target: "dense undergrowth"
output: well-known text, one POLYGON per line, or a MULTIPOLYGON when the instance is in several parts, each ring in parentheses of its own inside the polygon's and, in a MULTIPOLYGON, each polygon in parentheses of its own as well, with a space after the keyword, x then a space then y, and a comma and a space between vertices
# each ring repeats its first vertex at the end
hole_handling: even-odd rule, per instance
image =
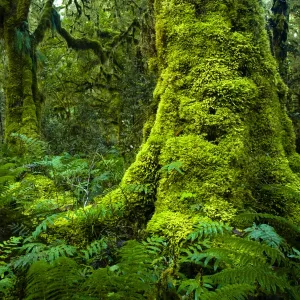
MULTIPOLYGON (((251 212, 245 212, 239 215, 228 224, 206 218, 194 224, 193 230, 185 236, 178 236, 176 227, 171 224, 167 227, 168 235, 160 236, 150 235, 145 231, 135 227, 134 222, 125 222, 121 215, 123 210, 116 204, 102 206, 100 199, 119 184, 124 171, 124 161, 115 149, 104 154, 98 153, 88 156, 80 155, 72 156, 66 153, 59 156, 46 155, 48 145, 22 135, 15 135, 18 145, 25 155, 21 158, 10 156, 7 150, 3 149, 0 168, 1 200, 0 214, 3 228, 0 234, 0 299, 15 299, 282 299, 299 299, 300 253, 300 228, 283 218, 274 215, 251 212)), ((180 163, 163 167, 162 171, 171 169, 175 172, 180 172, 180 163)), ((130 193, 135 189, 140 190, 141 186, 132 186, 130 193)), ((129 191, 123 190, 125 196, 129 191)))

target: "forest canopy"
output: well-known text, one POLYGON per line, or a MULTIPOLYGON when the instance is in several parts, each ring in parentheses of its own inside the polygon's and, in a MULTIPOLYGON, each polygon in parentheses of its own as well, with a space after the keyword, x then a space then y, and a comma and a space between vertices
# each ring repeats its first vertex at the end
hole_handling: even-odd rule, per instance
POLYGON ((10 300, 21 299, 196 299, 299 299, 300 287, 300 4, 294 0, 0 0, 0 299, 10 300))

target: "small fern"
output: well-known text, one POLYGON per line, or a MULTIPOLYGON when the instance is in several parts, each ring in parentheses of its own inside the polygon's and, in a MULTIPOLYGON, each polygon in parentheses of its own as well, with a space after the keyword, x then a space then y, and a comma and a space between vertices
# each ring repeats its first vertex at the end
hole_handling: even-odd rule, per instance
POLYGON ((256 225, 255 222, 252 227, 245 229, 244 232, 246 232, 249 239, 252 239, 257 241, 261 241, 265 243, 273 248, 278 248, 282 243, 284 241, 283 238, 278 235, 274 229, 274 228, 269 225, 265 224, 256 225))
POLYGON ((107 250, 107 244, 104 239, 99 240, 93 241, 90 245, 89 244, 85 250, 81 250, 82 255, 86 261, 92 258, 93 256, 101 254, 106 248, 107 250))
POLYGON ((223 235, 225 232, 227 233, 232 231, 232 227, 221 222, 208 221, 206 222, 201 222, 195 225, 194 227, 194 231, 188 235, 187 240, 191 240, 191 241, 208 238, 213 238, 219 235, 223 235))
POLYGON ((47 217, 47 218, 40 223, 32 233, 32 237, 35 239, 43 232, 47 231, 47 229, 49 226, 54 224, 55 220, 58 216, 57 214, 54 214, 47 217))
POLYGON ((198 274, 194 279, 191 279, 183 280, 180 285, 178 289, 178 294, 183 294, 187 296, 194 295, 194 300, 202 299, 202 295, 206 292, 213 288, 212 284, 213 284, 212 280, 209 277, 198 274))

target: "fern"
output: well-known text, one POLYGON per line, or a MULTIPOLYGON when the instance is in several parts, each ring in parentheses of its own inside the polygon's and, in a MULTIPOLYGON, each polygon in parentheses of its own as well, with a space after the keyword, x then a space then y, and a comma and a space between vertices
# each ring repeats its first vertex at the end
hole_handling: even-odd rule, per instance
POLYGON ((199 274, 193 279, 191 279, 183 280, 180 285, 178 289, 178 293, 180 294, 184 294, 188 296, 192 294, 194 295, 194 300, 202 299, 202 295, 209 290, 213 288, 212 283, 213 283, 211 279, 210 278, 206 276, 202 276, 199 274))
POLYGON ((273 265, 276 261, 279 265, 285 258, 282 252, 279 251, 279 249, 276 249, 264 244, 254 241, 249 241, 244 239, 233 237, 229 238, 227 238, 224 240, 230 247, 234 247, 235 249, 239 249, 239 251, 243 251, 245 253, 252 254, 253 256, 260 257, 268 257, 270 260, 271 265, 273 265))
POLYGON ((12 236, 9 240, 1 242, 0 245, 0 266, 1 264, 5 264, 4 262, 8 260, 18 248, 21 242, 22 238, 23 237, 16 237, 12 236))
POLYGON ((45 232, 49 226, 54 224, 55 220, 58 216, 57 214, 54 214, 49 216, 38 225, 32 234, 32 236, 35 240, 42 232, 45 232))
POLYGON ((149 254, 152 254, 157 255, 161 254, 166 247, 167 246, 167 242, 165 238, 157 236, 150 236, 152 237, 148 237, 147 240, 142 242, 143 245, 146 246, 146 249, 149 254))
POLYGON ((54 246, 53 245, 47 246, 41 243, 31 243, 21 247, 21 251, 26 251, 25 255, 21 256, 14 260, 12 264, 14 268, 18 269, 21 268, 25 268, 29 266, 38 261, 43 261, 51 263, 55 261, 60 257, 73 256, 77 253, 77 249, 75 246, 67 245, 63 244, 54 246))
POLYGON ((17 279, 15 275, 12 271, 8 266, 0 266, 0 297, 4 295, 5 296, 6 296, 14 289, 16 282, 17 279))
POLYGON ((288 231, 297 236, 299 236, 300 234, 300 228, 285 218, 279 216, 271 215, 273 214, 257 213, 244 213, 237 216, 236 216, 235 220, 239 223, 248 224, 246 225, 251 225, 255 222, 267 221, 271 222, 273 226, 280 229, 280 227, 286 228, 287 230, 288 231))
POLYGON ((294 248, 292 248, 294 254, 287 255, 289 256, 287 257, 294 258, 300 260, 300 251, 294 248))
POLYGON ((89 244, 85 250, 81 250, 81 252, 85 260, 87 260, 91 259, 94 255, 98 255, 102 253, 106 248, 107 250, 107 244, 104 239, 99 240, 93 241, 90 245, 89 244))
POLYGON ((49 264, 43 261, 35 262, 30 268, 27 274, 26 279, 27 283, 26 290, 26 296, 25 300, 31 300, 40 299, 51 300, 72 299, 78 288, 78 284, 83 280, 82 276, 80 274, 80 268, 74 260, 64 257, 62 257, 54 262, 53 264, 49 264))
POLYGON ((214 238, 219 235, 223 235, 226 231, 227 233, 232 231, 232 227, 231 227, 221 222, 217 222, 211 221, 209 222, 201 222, 194 226, 194 231, 188 235, 187 240, 191 240, 191 241, 208 238, 214 238))
POLYGON ((130 184, 126 186, 126 191, 134 193, 140 193, 149 194, 153 193, 153 187, 152 189, 151 184, 130 184))
POLYGON ((29 235, 30 233, 30 231, 28 227, 23 224, 14 223, 11 225, 9 225, 9 227, 14 235, 15 234, 16 234, 20 236, 25 237, 29 235))
POLYGON ((120 259, 119 263, 111 267, 94 271, 90 278, 83 284, 82 291, 86 294, 100 298, 106 298, 110 296, 116 299, 128 299, 129 294, 131 299, 144 299, 143 295, 152 294, 155 290, 155 284, 158 279, 159 274, 152 269, 152 262, 153 258, 148 254, 145 246, 135 241, 129 241, 119 250, 119 255, 120 259))
POLYGON ((256 266, 246 265, 246 266, 231 268, 226 269, 216 274, 209 276, 215 283, 222 284, 245 284, 253 286, 257 283, 259 284, 260 288, 268 293, 273 292, 275 295, 278 288, 282 293, 285 289, 289 288, 289 284, 286 278, 277 275, 270 266, 262 266, 254 265, 256 266))
POLYGON ((221 300, 219 299, 226 300, 239 300, 248 299, 249 295, 250 295, 254 294, 255 288, 255 287, 250 285, 244 284, 233 284, 231 285, 223 286, 217 289, 213 292, 207 292, 202 294, 201 296, 201 300, 221 300))
POLYGON ((247 235, 249 239, 253 239, 257 241, 261 241, 265 243, 273 248, 278 248, 283 241, 283 238, 278 235, 275 231, 274 228, 266 224, 263 224, 257 225, 254 223, 252 227, 246 229, 243 231, 249 234, 247 235))
POLYGON ((174 161, 176 162, 170 162, 172 163, 163 166, 160 170, 162 172, 167 172, 168 174, 172 172, 173 171, 175 171, 181 174, 182 175, 184 175, 184 173, 181 169, 183 164, 179 161, 174 161))
POLYGON ((11 136, 20 142, 20 147, 22 147, 21 152, 22 150, 25 155, 23 156, 29 161, 33 159, 40 158, 44 156, 47 150, 48 144, 40 140, 34 138, 30 138, 25 135, 18 133, 12 133, 11 136))

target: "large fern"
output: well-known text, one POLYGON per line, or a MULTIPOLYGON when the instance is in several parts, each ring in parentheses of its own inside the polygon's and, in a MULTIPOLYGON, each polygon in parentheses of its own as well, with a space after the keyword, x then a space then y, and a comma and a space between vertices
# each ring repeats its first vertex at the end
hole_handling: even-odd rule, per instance
POLYGON ((74 260, 64 257, 62 257, 51 264, 41 261, 34 263, 30 268, 27 274, 26 279, 27 283, 26 290, 26 296, 25 300, 38 300, 42 299, 49 300, 56 300, 72 299, 77 290, 79 283, 84 279, 80 272, 80 267, 74 260))
POLYGON ((105 299, 111 297, 115 299, 143 299, 155 291, 155 284, 158 278, 158 274, 152 269, 152 257, 148 254, 145 246, 135 241, 128 241, 120 250, 119 255, 120 259, 118 264, 108 268, 104 268, 94 271, 90 278, 83 284, 82 291, 90 295, 105 299))

